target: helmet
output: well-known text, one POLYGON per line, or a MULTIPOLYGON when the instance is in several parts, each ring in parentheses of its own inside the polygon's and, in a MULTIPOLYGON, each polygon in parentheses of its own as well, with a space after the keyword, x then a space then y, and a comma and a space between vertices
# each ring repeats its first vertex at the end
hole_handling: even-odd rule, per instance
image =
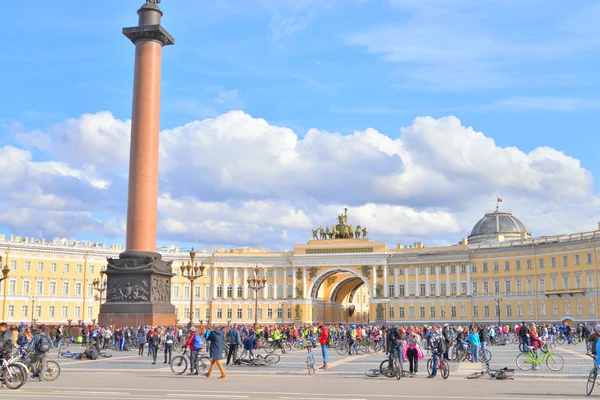
POLYGON ((595 331, 598 332, 600 332, 600 324, 597 324, 595 327, 595 331))
POLYGON ((352 329, 355 329, 356 327, 355 323, 354 325, 353 323, 351 326, 352 329))
POLYGON ((196 329, 193 325, 191 328, 190 326, 190 331, 192 332, 196 331, 196 329))

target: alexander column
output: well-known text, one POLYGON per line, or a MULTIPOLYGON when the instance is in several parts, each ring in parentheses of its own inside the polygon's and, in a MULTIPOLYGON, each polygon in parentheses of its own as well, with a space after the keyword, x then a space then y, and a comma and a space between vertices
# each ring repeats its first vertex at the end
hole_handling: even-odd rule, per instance
POLYGON ((174 45, 174 40, 161 25, 162 12, 158 6, 161 0, 149 0, 138 10, 139 20, 138 26, 123 29, 123 33, 135 46, 135 61, 131 134, 126 243, 126 251, 120 254, 118 259, 109 258, 106 273, 108 278, 106 303, 101 305, 99 320, 100 325, 149 325, 174 326, 176 322, 175 308, 171 303, 171 262, 163 261, 156 251, 160 114, 160 95, 162 46, 174 45))

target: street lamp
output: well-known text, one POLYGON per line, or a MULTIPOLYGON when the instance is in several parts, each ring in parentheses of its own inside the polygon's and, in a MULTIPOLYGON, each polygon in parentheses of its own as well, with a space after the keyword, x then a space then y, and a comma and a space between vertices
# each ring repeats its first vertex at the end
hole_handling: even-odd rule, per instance
POLYGON ((497 305, 497 310, 498 322, 498 326, 500 326, 500 302, 502 301, 502 297, 500 296, 498 296, 493 299, 496 301, 497 305))
POLYGON ((259 268, 257 264, 253 271, 253 276, 247 279, 248 287, 254 291, 255 301, 255 314, 254 331, 257 332, 258 318, 258 291, 264 288, 266 284, 266 278, 259 278, 259 268))
POLYGON ((281 300, 277 303, 280 305, 281 311, 281 316, 282 328, 284 324, 284 307, 287 301, 281 300))
POLYGON ((104 278, 105 273, 102 269, 100 272, 100 278, 95 279, 93 280, 93 284, 94 290, 98 291, 99 293, 99 299, 100 307, 102 304, 102 297, 103 293, 107 290, 107 282, 104 278))
POLYGON ((32 328, 34 324, 34 305, 36 300, 37 302, 38 298, 37 296, 29 296, 29 300, 31 300, 32 304, 31 310, 32 316, 32 328))
POLYGON ((193 247, 189 253, 191 262, 190 260, 186 265, 183 261, 180 268, 182 276, 186 278, 190 281, 190 296, 189 327, 193 326, 193 298, 194 300, 193 282, 204 275, 205 266, 204 266, 203 262, 199 265, 194 261, 196 254, 193 247))
MULTIPOLYGON (((5 263, 2 269, 2 275, 0 278, 0 282, 4 281, 8 278, 10 270, 8 264, 8 257, 9 249, 11 248, 7 248, 5 254, 6 252, 6 258, 5 263)), ((3 294, 2 315, 2 321, 5 321, 5 306, 7 294, 7 282, 5 282, 4 285, 3 294)), ((2 256, 0 256, 0 266, 2 266, 2 256)))
POLYGON ((387 308, 389 304, 389 299, 384 299, 382 300, 384 311, 383 309, 384 315, 384 325, 388 324, 387 323, 387 308))
POLYGON ((231 319, 227 319, 227 326, 228 330, 230 326, 232 320, 231 319))

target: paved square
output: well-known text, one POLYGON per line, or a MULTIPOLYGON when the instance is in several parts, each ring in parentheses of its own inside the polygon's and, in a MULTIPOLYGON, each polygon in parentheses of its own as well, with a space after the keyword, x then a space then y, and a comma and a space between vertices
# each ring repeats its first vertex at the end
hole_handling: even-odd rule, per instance
MULTIPOLYGON (((114 353, 113 358, 94 361, 81 361, 60 358, 61 376, 54 382, 29 382, 18 391, 0 390, 4 398, 85 399, 133 398, 190 399, 345 399, 364 400, 401 398, 412 399, 545 399, 567 399, 585 396, 586 379, 592 365, 591 358, 583 354, 584 345, 560 347, 555 351, 565 359, 563 371, 553 372, 544 365, 537 371, 519 371, 514 363, 518 351, 515 345, 490 347, 492 354, 491 368, 507 367, 516 369, 514 381, 499 381, 483 377, 477 380, 464 379, 467 374, 480 368, 481 364, 451 363, 450 379, 444 380, 439 376, 434 379, 426 379, 426 358, 419 364, 419 373, 415 378, 391 379, 383 377, 369 378, 363 374, 367 369, 376 368, 385 357, 383 353, 358 356, 341 356, 330 350, 330 368, 311 376, 307 375, 304 350, 283 355, 279 364, 267 367, 233 366, 227 367, 227 380, 218 380, 218 371, 209 379, 199 376, 174 376, 160 354, 156 365, 152 365, 149 357, 132 352, 114 353)), ((320 349, 316 349, 317 364, 321 362, 320 349)))

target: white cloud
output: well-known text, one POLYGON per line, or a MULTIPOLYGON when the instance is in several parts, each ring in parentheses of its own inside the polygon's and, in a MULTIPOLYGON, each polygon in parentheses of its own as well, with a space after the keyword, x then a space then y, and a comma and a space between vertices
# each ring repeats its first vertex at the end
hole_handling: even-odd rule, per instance
MULTIPOLYGON (((394 139, 370 128, 348 135, 311 129, 301 138, 289 128, 274 125, 240 111, 232 111, 212 118, 161 131, 159 221, 160 240, 226 246, 261 246, 283 248, 308 239, 310 228, 334 224, 336 215, 348 206, 351 223, 368 227, 374 239, 407 243, 423 239, 432 243, 455 243, 468 234, 475 222, 492 206, 498 194, 535 234, 549 234, 596 228, 594 221, 600 220, 597 194, 593 189, 593 178, 578 160, 552 148, 542 147, 526 152, 514 147, 500 148, 492 138, 463 125, 457 117, 438 118, 418 117, 394 139)), ((0 199, 6 211, 0 214, 0 225, 7 225, 22 234, 42 231, 51 236, 72 237, 76 234, 123 235, 126 206, 127 181, 121 172, 127 164, 127 133, 129 122, 116 120, 110 113, 103 112, 61 123, 40 134, 51 140, 44 150, 52 157, 66 156, 60 161, 34 162, 29 151, 7 146, 0 148, 0 168, 7 173, 0 175, 0 199), (108 163, 109 156, 91 151, 121 152, 108 163)))

